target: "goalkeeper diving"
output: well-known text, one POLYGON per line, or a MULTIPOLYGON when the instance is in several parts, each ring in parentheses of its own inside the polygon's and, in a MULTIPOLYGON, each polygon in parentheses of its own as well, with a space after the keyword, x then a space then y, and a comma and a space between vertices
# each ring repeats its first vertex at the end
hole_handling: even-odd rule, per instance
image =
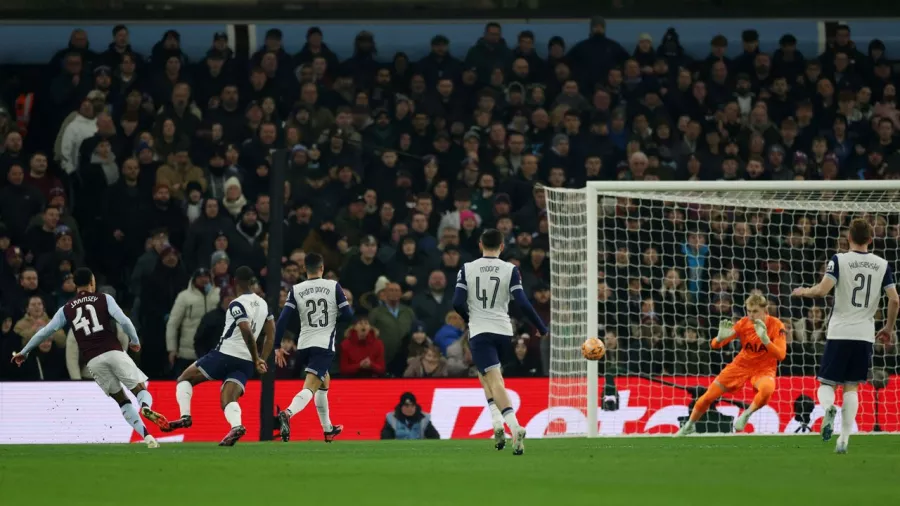
POLYGON ((740 339, 741 350, 731 363, 725 367, 708 388, 705 394, 698 399, 688 421, 681 428, 675 436, 684 436, 695 432, 695 424, 722 394, 742 388, 748 380, 756 392, 751 405, 736 420, 734 426, 737 432, 743 431, 751 415, 767 404, 774 391, 778 364, 786 355, 785 325, 777 318, 768 314, 767 308, 768 302, 764 296, 757 294, 749 296, 745 303, 747 315, 734 324, 724 319, 720 324, 718 334, 711 342, 711 348, 721 349, 735 339, 740 339))

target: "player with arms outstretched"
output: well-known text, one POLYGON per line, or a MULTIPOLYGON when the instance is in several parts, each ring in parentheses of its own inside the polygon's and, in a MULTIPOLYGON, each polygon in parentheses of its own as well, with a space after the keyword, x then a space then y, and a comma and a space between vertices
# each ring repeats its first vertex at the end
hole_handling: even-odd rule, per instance
POLYGON ((697 401, 688 420, 681 428, 675 436, 684 436, 695 432, 695 424, 716 400, 724 394, 742 387, 748 380, 757 392, 750 406, 739 416, 734 425, 737 431, 743 431, 751 415, 767 404, 775 389, 775 380, 778 364, 786 355, 786 336, 784 324, 777 318, 768 314, 767 310, 768 302, 764 296, 757 294, 749 296, 745 303, 747 315, 732 326, 726 319, 720 323, 718 336, 711 341, 711 348, 720 349, 735 339, 740 339, 741 350, 731 363, 722 370, 703 395, 697 401))
POLYGON ((811 288, 796 288, 793 293, 797 297, 822 298, 835 289, 833 307, 826 334, 826 345, 820 362, 818 397, 819 403, 825 411, 820 432, 825 442, 831 439, 837 410, 834 405, 836 385, 843 385, 843 396, 841 430, 835 449, 836 453, 846 453, 850 435, 858 409, 858 385, 867 381, 869 371, 872 365, 873 345, 876 336, 884 342, 891 342, 900 303, 891 267, 886 260, 868 251, 874 232, 871 225, 864 219, 853 219, 848 232, 850 252, 835 254, 826 266, 826 271, 821 282, 811 288), (881 290, 888 296, 887 318, 883 328, 876 333, 874 316, 879 306, 881 290))
POLYGON ((293 286, 276 325, 276 360, 280 366, 284 366, 286 360, 278 346, 284 333, 294 318, 299 317, 300 329, 298 340, 298 364, 305 368, 306 376, 303 389, 295 395, 288 408, 278 413, 281 439, 285 442, 290 440, 290 420, 307 406, 310 400, 315 399, 315 404, 323 430, 325 442, 330 442, 343 431, 343 425, 333 425, 330 420, 327 392, 330 385, 329 371, 335 354, 335 341, 338 321, 352 321, 353 312, 339 283, 335 281, 324 279, 324 258, 316 253, 310 253, 304 258, 308 279, 293 286))
POLYGON ((486 229, 481 235, 479 245, 484 257, 463 265, 458 274, 453 303, 454 308, 468 324, 470 349, 491 411, 497 449, 502 449, 505 443, 503 429, 504 419, 512 434, 514 455, 523 455, 526 430, 519 425, 505 388, 500 366, 500 352, 508 346, 513 335, 513 330, 508 312, 508 304, 513 297, 525 314, 544 336, 547 332, 547 328, 528 300, 522 286, 520 273, 514 264, 500 260, 499 256, 503 249, 503 234, 495 229, 486 229))
POLYGON ((75 297, 58 310, 50 322, 36 333, 21 351, 13 356, 12 361, 20 366, 27 358, 28 354, 42 342, 50 339, 53 333, 71 324, 76 343, 95 381, 102 390, 119 404, 123 417, 144 440, 149 448, 156 448, 160 445, 148 432, 137 411, 123 390, 123 385, 131 391, 141 406, 141 414, 164 430, 168 428, 168 423, 164 416, 151 410, 153 400, 145 385, 147 377, 124 351, 118 339, 115 323, 121 325, 129 340, 129 348, 136 352, 140 350, 140 343, 134 325, 110 295, 96 293, 96 280, 88 268, 78 268, 73 275, 76 291, 75 297))
POLYGON ((254 370, 263 375, 267 370, 266 361, 272 351, 274 339, 274 325, 266 301, 251 291, 255 278, 252 268, 241 266, 234 272, 237 296, 227 309, 224 332, 215 348, 186 369, 177 380, 176 397, 182 418, 170 422, 169 430, 192 427, 191 400, 194 386, 209 380, 222 380, 220 400, 224 415, 231 428, 218 446, 232 446, 247 432, 242 423, 241 408, 237 401, 243 395, 246 383, 252 377, 254 370), (261 333, 266 333, 261 356, 257 350, 257 339, 261 333))

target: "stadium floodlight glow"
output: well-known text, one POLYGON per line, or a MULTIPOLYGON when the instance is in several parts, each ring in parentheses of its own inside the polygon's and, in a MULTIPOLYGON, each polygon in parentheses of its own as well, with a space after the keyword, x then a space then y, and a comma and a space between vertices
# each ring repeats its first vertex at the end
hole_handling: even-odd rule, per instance
MULTIPOLYGON (((790 289, 817 283, 830 256, 845 248, 843 227, 851 217, 867 216, 872 220, 877 236, 872 250, 894 263, 900 253, 900 180, 875 181, 596 181, 578 189, 546 189, 549 223, 551 274, 551 333, 548 411, 559 423, 549 423, 548 435, 597 435, 604 432, 601 421, 630 414, 616 411, 615 377, 628 376, 650 377, 652 386, 628 393, 631 404, 644 404, 648 397, 670 395, 679 388, 693 394, 733 356, 735 349, 726 350, 723 357, 709 350, 708 341, 719 319, 739 312, 751 290, 761 289, 789 329, 790 349, 780 373, 794 375, 815 375, 831 304, 790 297, 790 289), (586 337, 616 334, 616 342, 606 342, 607 354, 600 362, 584 360, 580 348, 586 337), (586 427, 573 428, 564 422, 573 406, 585 413, 586 427), (600 367, 609 381, 604 380, 607 410, 601 408, 600 367), (667 377, 677 375, 674 389, 667 377)), ((816 399, 814 390, 780 393, 793 396, 800 407, 816 399)), ((762 410, 750 417, 755 432, 770 432, 762 410)), ((894 407, 885 417, 897 417, 897 399, 883 399, 880 408, 894 407)), ((739 410, 740 402, 729 406, 726 395, 721 413, 739 410)))

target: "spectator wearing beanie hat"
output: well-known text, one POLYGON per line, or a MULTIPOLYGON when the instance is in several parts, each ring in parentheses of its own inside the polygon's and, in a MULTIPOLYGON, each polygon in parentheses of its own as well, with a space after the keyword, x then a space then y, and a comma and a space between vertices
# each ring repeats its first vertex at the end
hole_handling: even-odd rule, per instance
POLYGON ((185 198, 182 204, 184 206, 184 210, 187 220, 190 225, 194 224, 203 213, 203 191, 201 185, 195 181, 191 181, 187 183, 185 190, 185 198))
POLYGON ((246 204, 242 210, 238 221, 229 233, 228 238, 231 254, 236 265, 249 265, 258 259, 260 252, 260 242, 263 238, 264 228, 258 218, 258 214, 255 205, 251 204, 246 204))
POLYGON ((228 252, 216 250, 210 257, 210 272, 214 285, 220 287, 230 285, 231 281, 231 277, 229 273, 230 267, 230 259, 227 253, 228 252))
POLYGON ((233 219, 237 219, 240 215, 242 210, 247 204, 247 200, 243 194, 242 186, 238 177, 233 176, 226 180, 224 185, 225 193, 222 204, 233 219))

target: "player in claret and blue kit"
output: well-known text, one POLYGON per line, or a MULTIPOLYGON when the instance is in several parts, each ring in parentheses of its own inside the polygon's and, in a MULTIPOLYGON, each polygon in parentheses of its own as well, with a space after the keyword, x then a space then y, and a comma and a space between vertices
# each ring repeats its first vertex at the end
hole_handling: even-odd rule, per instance
POLYGON ((267 370, 266 361, 272 351, 274 339, 274 325, 266 301, 251 291, 256 278, 251 268, 242 265, 235 272, 236 291, 240 295, 230 304, 226 313, 225 328, 216 347, 187 368, 177 380, 176 397, 182 418, 170 422, 168 430, 191 427, 191 400, 194 386, 209 380, 221 380, 221 406, 231 429, 218 445, 223 446, 233 446, 247 432, 242 423, 241 408, 237 401, 243 394, 246 383, 253 376, 254 370, 263 375, 267 370), (257 350, 257 338, 262 333, 266 333, 261 356, 257 350))
POLYGON ((147 377, 123 350, 117 336, 115 322, 121 326, 129 339, 129 348, 136 352, 140 350, 139 340, 134 325, 110 295, 96 293, 96 281, 91 271, 85 267, 76 270, 73 277, 76 288, 76 296, 58 310, 50 322, 36 333, 21 351, 13 356, 12 361, 20 366, 34 348, 51 337, 53 333, 70 325, 78 347, 95 381, 102 390, 119 404, 123 417, 144 440, 149 448, 156 448, 160 445, 148 432, 137 411, 123 390, 123 385, 133 393, 141 408, 141 414, 164 430, 168 429, 168 422, 162 415, 152 410, 153 399, 145 387, 147 377))
POLYGON ((518 268, 514 264, 498 259, 503 247, 503 234, 495 229, 486 229, 481 235, 479 245, 484 257, 463 265, 458 274, 453 306, 469 325, 470 349, 491 411, 494 430, 495 447, 499 450, 505 446, 503 425, 504 419, 512 434, 514 455, 524 454, 525 429, 519 425, 505 388, 500 366, 500 355, 503 349, 507 348, 513 335, 513 330, 508 311, 509 301, 513 298, 542 335, 547 334, 547 328, 528 300, 523 289, 518 268))
MULTIPOLYGON (((276 346, 278 346, 285 331, 299 316, 298 365, 305 368, 306 376, 303 389, 295 395, 288 408, 278 414, 281 439, 286 442, 290 440, 290 420, 307 406, 313 398, 324 433, 325 442, 330 442, 342 432, 343 426, 331 424, 327 394, 330 383, 329 371, 335 354, 335 341, 338 321, 350 321, 353 317, 353 312, 339 283, 323 278, 324 260, 320 254, 310 253, 304 258, 308 279, 293 286, 276 325, 276 346)), ((281 354, 280 345, 275 357, 279 366, 285 366, 285 357, 281 354)))
POLYGON ((828 441, 832 436, 837 409, 834 405, 836 386, 843 385, 841 432, 834 451, 846 454, 850 435, 858 409, 858 385, 867 381, 869 371, 872 365, 873 345, 876 337, 887 343, 891 341, 900 304, 891 267, 886 260, 868 251, 874 235, 873 228, 865 219, 854 219, 848 232, 850 251, 834 255, 827 265, 823 279, 815 287, 794 289, 793 296, 816 298, 824 297, 834 288, 834 301, 826 336, 826 346, 820 362, 818 400, 825 412, 821 429, 823 440, 828 441), (888 309, 884 327, 876 333, 874 316, 878 308, 882 292, 888 296, 888 309))

